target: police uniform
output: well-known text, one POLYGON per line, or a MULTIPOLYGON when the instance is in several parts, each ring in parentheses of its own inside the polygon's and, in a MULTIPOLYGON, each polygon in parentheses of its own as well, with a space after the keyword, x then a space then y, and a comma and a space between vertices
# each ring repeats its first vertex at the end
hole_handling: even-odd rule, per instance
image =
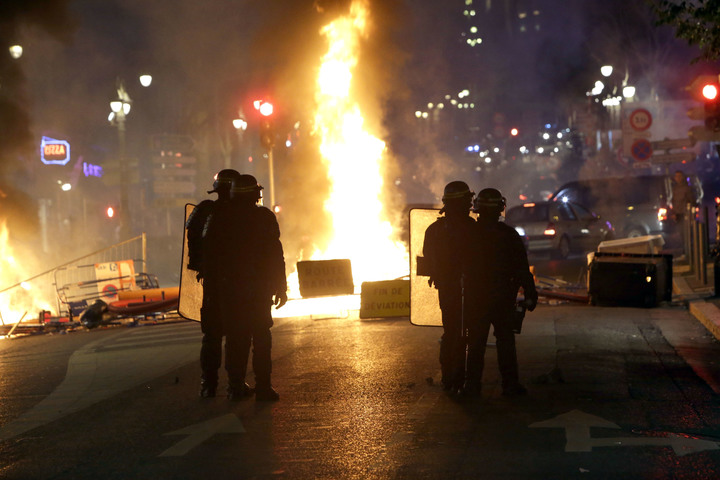
POLYGON ((204 337, 201 361, 203 372, 217 371, 220 365, 221 350, 220 346, 222 335, 226 337, 226 355, 225 364, 229 382, 228 393, 230 397, 245 396, 247 387, 245 381, 250 346, 253 345, 253 363, 258 399, 271 391, 271 336, 273 295, 287 290, 284 259, 278 224, 274 214, 267 208, 245 201, 232 200, 228 202, 216 202, 215 207, 207 222, 203 245, 205 266, 203 303, 201 312, 204 337))
POLYGON ((464 381, 465 365, 465 341, 463 333, 463 320, 467 313, 463 311, 463 289, 464 277, 467 271, 471 240, 474 238, 475 222, 469 215, 472 193, 464 182, 454 181, 446 186, 443 201, 446 205, 441 211, 446 215, 440 217, 426 229, 423 247, 423 255, 431 281, 438 290, 439 304, 441 310, 443 330, 441 341, 439 358, 441 369, 443 387, 447 390, 456 390, 462 387, 464 381))
MULTIPOLYGON (((496 214, 485 215, 482 209, 478 210, 477 228, 473 242, 473 264, 469 278, 467 301, 472 303, 468 310, 473 316, 467 320, 468 336, 467 366, 465 392, 471 396, 480 392, 485 352, 490 327, 492 325, 496 339, 498 364, 502 380, 503 394, 512 395, 526 393, 519 381, 518 366, 513 325, 517 295, 521 287, 529 303, 528 310, 534 310, 538 296, 530 270, 524 245, 521 238, 515 229, 497 220, 504 207, 504 199, 500 196, 502 200, 496 214)), ((481 191, 477 196, 480 202, 485 191, 481 191)), ((487 189, 499 194, 495 189, 487 189)))

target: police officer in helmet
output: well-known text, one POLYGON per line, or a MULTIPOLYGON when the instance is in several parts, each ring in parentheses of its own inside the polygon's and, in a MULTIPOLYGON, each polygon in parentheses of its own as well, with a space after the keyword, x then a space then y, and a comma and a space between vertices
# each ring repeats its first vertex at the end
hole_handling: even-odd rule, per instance
POLYGON ((465 344, 463 323, 467 313, 463 308, 468 306, 464 301, 464 288, 469 266, 470 243, 474 237, 475 222, 469 214, 472 205, 473 193, 464 181, 452 181, 445 186, 442 199, 443 207, 440 211, 443 215, 427 228, 424 239, 423 254, 430 277, 428 283, 437 289, 442 317, 443 333, 441 340, 439 359, 441 366, 443 389, 454 394, 463 386, 465 370, 465 344))
POLYGON ((255 377, 255 400, 273 401, 281 398, 273 388, 271 380, 272 366, 271 356, 272 340, 270 329, 273 324, 271 309, 273 305, 280 309, 287 301, 287 287, 283 249, 280 240, 280 230, 274 212, 256 203, 261 197, 262 188, 253 175, 241 175, 233 182, 232 194, 234 221, 228 225, 227 235, 232 239, 233 253, 228 259, 237 275, 236 283, 230 292, 232 305, 237 312, 227 326, 227 343, 233 352, 240 352, 241 356, 225 359, 232 364, 228 370, 231 399, 238 390, 241 398, 245 389, 245 376, 251 343, 253 348, 252 366, 255 377))
MULTIPOLYGON (((284 257, 278 224, 273 212, 257 204, 262 188, 252 175, 239 175, 232 183, 230 201, 217 206, 207 221, 203 246, 207 273, 204 282, 204 291, 209 293, 209 299, 203 302, 203 314, 219 320, 220 332, 226 337, 226 355, 225 364, 228 375, 228 397, 233 400, 247 397, 253 392, 245 381, 250 346, 253 346, 253 367, 256 383, 254 391, 257 400, 276 400, 280 397, 271 385, 271 329, 272 323, 271 308, 274 303, 279 308, 287 301, 284 257)), ((219 367, 218 343, 215 339, 212 367, 219 367)))
POLYGON ((518 366, 513 325, 517 295, 522 288, 527 309, 533 311, 539 297, 530 271, 526 252, 521 237, 513 228, 500 221, 500 217, 507 203, 499 190, 492 188, 485 188, 479 192, 474 202, 473 211, 477 213, 477 228, 472 247, 474 254, 470 285, 473 317, 467 321, 468 335, 468 351, 466 380, 462 393, 468 396, 480 396, 485 349, 491 324, 496 338, 498 363, 502 380, 503 396, 523 395, 528 391, 519 382, 518 366))

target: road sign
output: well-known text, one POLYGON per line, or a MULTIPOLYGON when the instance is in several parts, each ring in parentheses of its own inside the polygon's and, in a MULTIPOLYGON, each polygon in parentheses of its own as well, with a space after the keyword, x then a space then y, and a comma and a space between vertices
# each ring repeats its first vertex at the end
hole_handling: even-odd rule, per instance
POLYGON ((649 159, 652 155, 653 151, 652 146, 649 140, 645 139, 638 139, 633 142, 631 149, 631 156, 636 160, 641 161, 645 161, 649 159))
POLYGON ((400 279, 398 280, 393 280, 370 282, 363 282, 361 286, 361 297, 360 318, 381 318, 403 316, 410 316, 410 280, 400 279))
POLYGON ((664 164, 690 162, 695 160, 696 156, 695 152, 678 152, 680 153, 675 153, 660 155, 656 155, 651 157, 650 161, 654 164, 664 164))
POLYGON ((304 261, 297 262, 297 267, 300 292, 302 298, 331 295, 350 295, 354 293, 354 286, 352 274, 351 263, 349 259, 334 259, 332 260, 304 261))
POLYGON ((652 124, 652 115, 647 109, 639 108, 632 111, 629 116, 629 123, 633 130, 638 131, 644 131, 650 128, 652 124))
POLYGON ((686 148, 694 146, 695 142, 692 138, 681 138, 679 139, 667 139, 659 141, 651 142, 651 145, 654 151, 663 150, 668 150, 680 148, 686 148))

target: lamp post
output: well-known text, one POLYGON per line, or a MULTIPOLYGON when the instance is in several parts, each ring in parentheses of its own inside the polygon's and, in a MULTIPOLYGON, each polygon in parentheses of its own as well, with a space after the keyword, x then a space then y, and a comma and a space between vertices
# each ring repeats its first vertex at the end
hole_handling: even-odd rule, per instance
POLYGON ((120 236, 122 240, 127 239, 131 230, 129 225, 130 221, 128 193, 128 180, 126 158, 125 122, 131 108, 131 100, 121 79, 117 79, 117 98, 110 102, 111 112, 109 119, 112 124, 117 127, 118 133, 118 158, 120 177, 120 236))
MULTIPOLYGON (((120 189, 120 235, 121 239, 127 239, 132 231, 130 227, 131 218, 129 210, 129 181, 128 168, 126 156, 126 132, 125 121, 131 109, 132 100, 126 90, 122 79, 118 78, 116 82, 117 97, 110 102, 111 113, 108 118, 111 124, 117 127, 118 131, 118 154, 120 189)), ((143 87, 149 87, 152 82, 152 76, 146 73, 139 76, 138 80, 143 87)))
MULTIPOLYGON (((243 160, 245 156, 244 145, 243 138, 244 140, 244 134, 248 126, 248 122, 246 121, 242 111, 238 111, 238 118, 232 119, 232 124, 235 129, 237 133, 237 143, 238 165, 243 166, 243 160)), ((226 168, 230 168, 227 165, 226 168)), ((250 172, 251 174, 254 172, 250 172)))

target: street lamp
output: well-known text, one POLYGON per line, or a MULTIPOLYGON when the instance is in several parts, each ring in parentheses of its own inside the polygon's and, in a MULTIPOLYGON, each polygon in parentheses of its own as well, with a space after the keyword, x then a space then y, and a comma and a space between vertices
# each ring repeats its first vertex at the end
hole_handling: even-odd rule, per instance
POLYGON ((128 182, 127 167, 125 155, 126 146, 125 143, 125 120, 130 111, 132 102, 121 79, 117 79, 117 98, 110 102, 111 112, 109 119, 112 124, 118 128, 118 140, 119 148, 118 157, 120 176, 120 235, 123 240, 129 236, 130 230, 129 225, 130 219, 128 201, 128 182))
MULTIPOLYGON (((232 122, 233 127, 236 129, 237 135, 237 150, 240 161, 242 161, 245 155, 244 148, 244 144, 243 140, 245 131, 247 130, 248 124, 243 115, 242 111, 238 111, 238 118, 233 119, 232 122)), ((225 168, 229 168, 229 163, 227 163, 225 168)))

